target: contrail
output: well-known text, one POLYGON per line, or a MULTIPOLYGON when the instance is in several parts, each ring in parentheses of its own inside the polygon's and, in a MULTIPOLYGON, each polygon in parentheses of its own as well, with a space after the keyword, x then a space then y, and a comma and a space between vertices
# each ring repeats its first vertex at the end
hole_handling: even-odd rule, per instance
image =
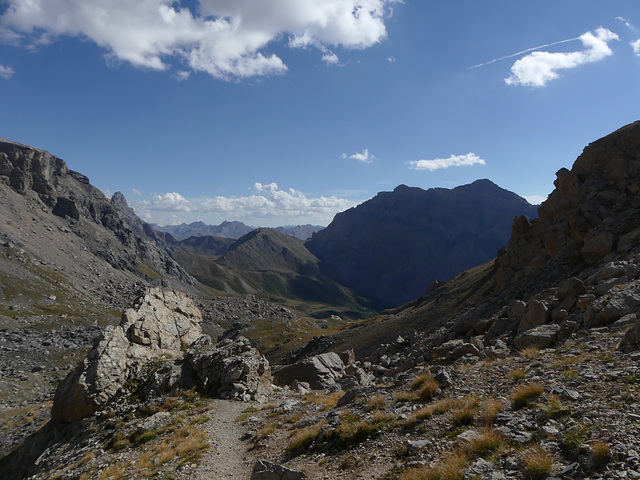
POLYGON ((467 70, 469 70, 489 65, 496 62, 507 59, 511 58, 533 51, 548 47, 570 42, 580 40, 580 37, 576 37, 568 39, 527 49, 519 52, 498 58, 492 60, 488 62, 476 65, 468 68, 467 70))

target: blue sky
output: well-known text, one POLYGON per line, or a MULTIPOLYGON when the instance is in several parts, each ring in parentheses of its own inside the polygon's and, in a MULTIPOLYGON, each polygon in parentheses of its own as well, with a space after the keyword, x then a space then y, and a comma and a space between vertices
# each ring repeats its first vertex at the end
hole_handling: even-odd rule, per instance
POLYGON ((484 177, 535 202, 550 194, 557 169, 570 166, 587 144, 640 117, 640 7, 637 0, 490 1, 364 0, 143 0, 0 0, 0 136, 45 149, 66 160, 70 167, 89 176, 93 184, 110 194, 120 189, 143 219, 161 224, 200 220, 213 224, 236 219, 255 226, 313 223, 327 225, 335 213, 399 185, 451 188, 484 177))

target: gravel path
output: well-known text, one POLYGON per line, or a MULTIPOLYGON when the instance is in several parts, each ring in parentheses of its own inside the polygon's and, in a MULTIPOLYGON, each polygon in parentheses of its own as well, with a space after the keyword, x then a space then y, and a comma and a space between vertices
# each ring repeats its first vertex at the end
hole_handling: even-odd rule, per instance
POLYGON ((250 478, 252 469, 255 463, 255 459, 251 453, 247 451, 247 445, 240 440, 244 432, 236 418, 249 406, 245 403, 217 399, 214 403, 214 408, 208 415, 212 418, 202 426, 209 436, 211 448, 203 454, 200 465, 190 478, 196 480, 229 479, 241 480, 250 478))

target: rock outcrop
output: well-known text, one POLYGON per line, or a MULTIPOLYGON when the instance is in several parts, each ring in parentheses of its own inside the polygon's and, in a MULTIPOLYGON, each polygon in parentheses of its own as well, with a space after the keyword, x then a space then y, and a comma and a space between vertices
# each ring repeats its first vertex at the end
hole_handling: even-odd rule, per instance
POLYGON ((512 235, 506 250, 498 259, 497 286, 502 289, 537 275, 549 262, 557 258, 568 264, 576 264, 584 261, 592 264, 615 252, 626 253, 637 244, 640 234, 636 224, 640 209, 637 199, 640 192, 640 122, 634 122, 587 146, 574 164, 571 170, 563 168, 558 171, 554 190, 538 210, 539 218, 531 220, 519 216, 513 224, 512 235))
POLYGON ((213 347, 210 338, 202 333, 200 323, 202 319, 201 313, 186 294, 153 288, 135 300, 133 307, 125 311, 119 325, 107 327, 85 359, 57 388, 52 409, 53 420, 71 422, 92 414, 111 404, 117 399, 141 391, 148 395, 155 394, 174 387, 181 381, 184 386, 198 385, 211 395, 242 396, 246 399, 268 393, 271 381, 269 362, 242 337, 213 347))

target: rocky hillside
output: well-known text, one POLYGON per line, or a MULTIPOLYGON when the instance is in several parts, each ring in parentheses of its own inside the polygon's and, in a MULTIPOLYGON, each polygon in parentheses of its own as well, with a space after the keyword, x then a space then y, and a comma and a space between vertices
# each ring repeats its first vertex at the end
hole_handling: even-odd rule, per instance
MULTIPOLYGON (((67 168, 65 162, 43 150, 0 139, 0 185, 3 197, 2 208, 7 210, 0 233, 5 239, 47 263, 56 263, 55 257, 71 257, 79 252, 70 253, 58 246, 57 241, 71 234, 75 237, 74 243, 114 269, 148 279, 165 277, 185 284, 192 284, 193 280, 167 253, 160 249, 153 239, 146 236, 141 222, 128 207, 122 196, 115 195, 113 202, 108 199, 96 188, 91 185, 87 177, 67 168), (44 227, 47 233, 38 231, 38 224, 44 227)), ((79 268, 84 267, 84 262, 76 262, 79 268)))
MULTIPOLYGON (((251 294, 282 303, 319 318, 328 317, 332 314, 361 318, 374 312, 368 308, 366 299, 357 298, 353 293, 320 271, 319 260, 306 249, 303 241, 273 229, 256 229, 229 245, 223 255, 211 256, 212 250, 202 243, 206 240, 213 248, 221 242, 211 237, 190 238, 174 245, 172 255, 187 271, 204 284, 220 292, 235 295, 251 294)), ((225 246, 220 244, 220 250, 224 252, 225 246)))
POLYGON ((495 257, 497 250, 507 242, 513 219, 517 215, 536 216, 536 209, 520 197, 499 187, 488 180, 478 180, 472 184, 458 187, 451 190, 441 188, 425 190, 401 185, 392 192, 383 192, 359 206, 338 214, 327 228, 315 234, 307 244, 308 249, 322 260, 323 269, 337 281, 355 289, 363 295, 376 301, 383 307, 395 306, 414 300, 424 292, 425 286, 435 279, 448 280, 459 272, 495 257))

